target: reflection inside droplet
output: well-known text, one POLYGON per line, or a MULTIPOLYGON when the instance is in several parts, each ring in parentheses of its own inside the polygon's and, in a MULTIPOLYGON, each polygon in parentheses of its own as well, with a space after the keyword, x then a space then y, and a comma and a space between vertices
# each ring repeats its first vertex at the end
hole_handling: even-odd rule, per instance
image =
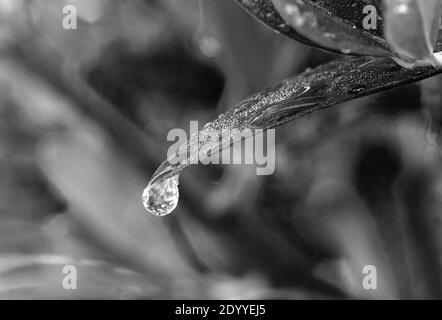
POLYGON ((178 203, 179 195, 178 182, 178 174, 172 177, 162 181, 151 183, 144 189, 142 197, 142 201, 145 208, 148 212, 154 215, 161 216, 167 215, 171 213, 176 207, 178 203))

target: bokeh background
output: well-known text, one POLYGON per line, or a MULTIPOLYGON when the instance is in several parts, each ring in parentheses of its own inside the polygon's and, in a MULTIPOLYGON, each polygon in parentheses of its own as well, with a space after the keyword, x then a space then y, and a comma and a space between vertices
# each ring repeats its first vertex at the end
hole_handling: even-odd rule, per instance
POLYGON ((285 78, 339 57, 301 45, 270 30, 247 14, 232 0, 0 0, 0 298, 5 299, 179 299, 410 299, 441 298, 441 232, 442 187, 440 130, 442 125, 440 77, 359 99, 310 115, 276 129, 276 172, 270 176, 257 176, 252 166, 192 166, 180 178, 180 202, 173 214, 160 218, 145 213, 140 196, 152 173, 165 158, 168 147, 167 132, 174 127, 188 130, 190 119, 206 123, 247 97, 285 78), (62 8, 69 3, 77 6, 78 30, 64 30, 62 8), (78 272, 77 290, 62 289, 63 265, 76 265, 78 272), (364 265, 377 267, 378 289, 365 291, 362 287, 364 265))

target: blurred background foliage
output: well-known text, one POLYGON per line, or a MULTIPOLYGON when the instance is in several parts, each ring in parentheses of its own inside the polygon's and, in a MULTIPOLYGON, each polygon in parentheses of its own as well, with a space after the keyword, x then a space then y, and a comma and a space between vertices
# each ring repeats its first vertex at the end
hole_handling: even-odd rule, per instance
POLYGON ((188 129, 190 119, 205 123, 251 94, 308 68, 339 57, 293 42, 261 25, 231 0, 86 0, 64 1, 34 0, 0 0, 0 298, 76 298, 151 299, 172 298, 266 299, 441 298, 441 233, 442 186, 440 136, 442 116, 441 111, 440 77, 357 100, 300 119, 277 129, 276 173, 270 176, 256 176, 253 166, 193 166, 182 173, 180 203, 173 214, 160 218, 146 214, 139 197, 156 167, 165 159, 168 147, 167 132, 173 128, 188 129), (78 269, 78 290, 62 289, 62 266, 73 263, 78 269), (62 7, 67 4, 75 4, 79 17, 77 30, 62 29, 62 7), (377 266, 378 290, 362 290, 363 265, 377 266))

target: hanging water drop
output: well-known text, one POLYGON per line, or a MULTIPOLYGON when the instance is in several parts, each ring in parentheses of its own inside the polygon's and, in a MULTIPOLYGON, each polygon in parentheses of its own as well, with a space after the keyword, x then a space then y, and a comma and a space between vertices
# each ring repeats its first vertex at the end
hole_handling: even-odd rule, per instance
POLYGON ((147 211, 152 214, 158 216, 162 216, 170 214, 176 207, 178 203, 179 195, 178 182, 178 175, 172 177, 165 180, 152 183, 149 183, 147 187, 143 190, 142 201, 144 206, 147 211))
POLYGON ((426 66, 417 66, 411 69, 401 68, 386 58, 352 58, 338 63, 334 61, 281 82, 268 89, 253 95, 206 125, 204 129, 194 134, 160 165, 143 193, 142 202, 147 211, 153 215, 162 216, 170 214, 177 206, 179 197, 178 182, 179 174, 186 168, 193 164, 197 164, 200 159, 200 152, 210 150, 216 153, 231 147, 235 143, 241 140, 244 135, 238 133, 248 130, 252 135, 252 130, 273 128, 315 111, 319 110, 363 96, 404 84, 423 79, 442 72, 440 68, 430 68, 426 66), (211 139, 210 130, 216 131, 223 139, 211 139))

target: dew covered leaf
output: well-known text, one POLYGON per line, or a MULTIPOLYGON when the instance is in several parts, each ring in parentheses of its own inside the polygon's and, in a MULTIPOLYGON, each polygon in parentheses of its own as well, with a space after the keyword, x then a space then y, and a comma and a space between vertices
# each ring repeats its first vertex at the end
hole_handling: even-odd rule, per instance
MULTIPOLYGON (((313 112, 327 108, 340 103, 424 79, 442 72, 441 68, 425 65, 421 65, 411 69, 403 68, 388 57, 353 57, 349 59, 333 61, 280 82, 266 90, 253 95, 206 125, 197 135, 192 135, 188 141, 180 146, 175 154, 161 165, 152 179, 157 183, 165 180, 178 174, 191 164, 181 159, 190 159, 196 157, 202 149, 210 149, 213 154, 230 146, 221 142, 212 140, 209 131, 216 131, 220 135, 237 130, 258 129, 267 129, 276 127, 313 112)), ((233 142, 237 142, 233 134, 230 138, 233 142)))
POLYGON ((304 72, 292 78, 285 80, 262 92, 254 95, 244 101, 238 106, 222 115, 210 125, 216 129, 227 128, 231 129, 238 128, 268 129, 286 123, 307 113, 326 108, 342 102, 348 101, 426 78, 442 72, 440 68, 429 66, 421 66, 411 70, 401 67, 388 58, 364 57, 355 57, 348 59, 334 61, 304 72))
POLYGON ((330 15, 334 16, 343 20, 354 26, 380 38, 383 38, 383 17, 382 12, 383 8, 382 4, 382 0, 360 0, 344 1, 322 0, 309 0, 310 3, 315 6, 322 9, 322 10, 330 15))
POLYGON ((332 52, 359 55, 385 56, 391 53, 387 43, 383 38, 382 19, 382 5, 381 0, 359 0, 350 2, 330 0, 310 0, 306 1, 288 0, 236 0, 239 4, 260 21, 276 31, 304 44, 332 52), (363 22, 368 13, 364 9, 368 5, 377 12, 376 28, 367 30, 363 29, 363 22), (294 6, 299 6, 299 11, 284 12, 285 5, 294 6), (306 23, 301 27, 296 24, 301 20, 312 21, 312 25, 306 23), (300 18, 298 13, 302 14, 304 18, 300 18))
POLYGON ((391 54, 390 48, 377 29, 378 21, 378 17, 381 17, 379 7, 378 1, 372 1, 371 8, 373 12, 363 11, 369 2, 365 1, 352 1, 310 0, 306 1, 296 0, 272 0, 276 8, 287 23, 299 33, 312 41, 324 47, 331 48, 342 53, 349 54, 380 56, 386 56, 391 54), (371 13, 374 20, 370 21, 376 24, 376 28, 371 32, 364 28, 364 19, 371 18, 367 13, 371 13))
POLYGON ((435 59, 433 55, 434 45, 438 36, 441 11, 441 5, 440 0, 389 0, 384 2, 385 20, 385 36, 388 41, 400 58, 396 61, 406 67, 410 63, 421 61, 427 63, 435 64, 435 59))
POLYGON ((441 15, 440 0, 421 0, 416 2, 412 1, 396 0, 390 1, 372 0, 341 1, 329 0, 237 0, 238 3, 256 18, 271 28, 292 39, 311 46, 333 52, 358 55, 389 56, 395 56, 402 54, 402 60, 413 60, 406 55, 409 50, 408 56, 413 55, 413 51, 417 51, 416 56, 422 55, 419 51, 427 55, 434 42, 438 39, 438 46, 442 47, 442 33, 438 34, 439 19, 441 15), (396 17, 391 9, 398 3, 411 2, 410 12, 416 12, 413 16, 396 17), (408 39, 420 35, 416 42, 408 39), (309 24, 310 20, 314 25, 309 24), (372 17, 377 17, 376 21, 372 17), (304 22, 301 26, 300 21, 304 22))
POLYGON ((263 23, 272 29, 294 40, 302 43, 307 45, 334 52, 340 52, 332 48, 323 46, 320 44, 313 41, 307 36, 301 34, 293 28, 284 20, 276 9, 271 0, 236 0, 243 8, 259 21, 263 23))

